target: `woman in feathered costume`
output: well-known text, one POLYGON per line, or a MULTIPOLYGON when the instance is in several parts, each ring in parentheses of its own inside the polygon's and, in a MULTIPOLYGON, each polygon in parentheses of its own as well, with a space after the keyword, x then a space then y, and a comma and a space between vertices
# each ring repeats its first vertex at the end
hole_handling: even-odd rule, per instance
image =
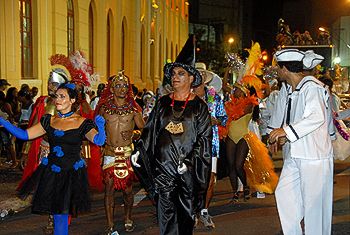
POLYGON ((260 45, 256 42, 248 51, 250 55, 244 67, 240 71, 240 77, 233 87, 231 92, 230 101, 226 102, 225 107, 228 118, 226 129, 221 133, 226 139, 226 151, 229 168, 229 176, 233 192, 233 202, 237 202, 239 198, 238 191, 238 177, 241 181, 244 188, 244 200, 250 199, 250 186, 260 192, 273 193, 277 183, 277 176, 273 170, 273 164, 270 158, 266 147, 255 134, 249 131, 248 125, 254 115, 254 106, 257 110, 258 99, 262 94, 263 83, 256 75, 262 74, 261 67, 262 69, 260 45))

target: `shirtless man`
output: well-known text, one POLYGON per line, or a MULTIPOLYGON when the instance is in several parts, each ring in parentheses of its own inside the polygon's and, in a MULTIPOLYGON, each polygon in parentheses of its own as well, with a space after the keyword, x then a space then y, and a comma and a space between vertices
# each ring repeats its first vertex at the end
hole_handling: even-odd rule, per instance
POLYGON ((106 123, 105 127, 107 137, 103 155, 103 165, 105 189, 105 206, 108 228, 105 234, 117 234, 114 228, 113 214, 114 208, 114 190, 123 190, 124 208, 125 215, 124 222, 125 231, 130 232, 134 230, 134 224, 131 218, 131 212, 133 204, 132 182, 136 179, 135 175, 130 164, 130 157, 133 151, 133 146, 132 142, 133 132, 135 125, 140 129, 144 128, 144 123, 142 116, 141 108, 137 105, 133 98, 132 92, 128 78, 121 72, 109 79, 108 87, 102 95, 97 108, 100 115, 106 119, 106 123))

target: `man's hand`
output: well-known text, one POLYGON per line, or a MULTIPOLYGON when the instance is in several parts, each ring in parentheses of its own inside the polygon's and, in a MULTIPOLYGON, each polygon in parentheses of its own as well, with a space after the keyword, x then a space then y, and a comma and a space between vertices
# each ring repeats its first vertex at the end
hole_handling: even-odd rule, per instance
POLYGON ((178 164, 177 171, 180 175, 181 175, 185 173, 188 169, 186 165, 183 163, 179 165, 178 164))
POLYGON ((273 154, 277 153, 278 149, 278 145, 276 141, 274 144, 270 144, 269 142, 268 146, 268 150, 273 154))
POLYGON ((287 138, 285 137, 281 137, 278 139, 278 143, 281 147, 282 146, 287 142, 287 138))
POLYGON ((269 144, 274 144, 280 139, 278 138, 285 137, 286 137, 286 133, 283 128, 278 128, 276 129, 275 129, 270 133, 269 140, 268 139, 269 144))
POLYGON ((268 141, 268 147, 269 151, 273 154, 277 152, 278 150, 278 146, 281 146, 285 144, 287 140, 286 135, 286 134, 283 128, 276 128, 278 129, 274 129, 270 134, 268 141))
POLYGON ((220 120, 214 117, 211 117, 211 122, 212 126, 216 125, 220 125, 221 124, 220 120))
POLYGON ((140 154, 138 150, 135 154, 131 155, 131 163, 136 167, 140 167, 142 166, 138 164, 137 161, 139 157, 139 153, 140 154))

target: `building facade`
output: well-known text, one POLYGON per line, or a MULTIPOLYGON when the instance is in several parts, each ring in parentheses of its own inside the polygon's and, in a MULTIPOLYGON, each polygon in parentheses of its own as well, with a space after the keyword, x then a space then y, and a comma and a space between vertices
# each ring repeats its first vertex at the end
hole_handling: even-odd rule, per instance
POLYGON ((184 0, 0 0, 0 77, 7 79, 12 86, 18 87, 25 82, 31 86, 38 86, 42 94, 46 93, 47 78, 51 67, 49 60, 50 56, 58 53, 66 55, 75 50, 83 51, 90 64, 94 66, 94 71, 100 75, 100 81, 105 82, 110 75, 116 74, 119 70, 124 69, 126 74, 137 87, 155 90, 161 82, 163 66, 168 59, 174 60, 188 37, 188 2, 184 0))

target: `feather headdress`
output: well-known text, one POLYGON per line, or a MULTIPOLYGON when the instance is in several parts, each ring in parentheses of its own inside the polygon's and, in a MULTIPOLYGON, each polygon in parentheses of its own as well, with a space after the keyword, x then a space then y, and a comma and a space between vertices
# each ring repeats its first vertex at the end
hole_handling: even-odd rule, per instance
POLYGON ((263 67, 262 58, 261 60, 262 55, 259 43, 252 42, 252 45, 250 49, 246 49, 249 53, 249 57, 243 65, 240 60, 239 56, 229 55, 227 57, 229 61, 230 65, 234 65, 237 70, 238 67, 238 78, 236 82, 243 86, 248 87, 254 87, 257 93, 257 97, 262 97, 262 90, 264 86, 263 82, 257 77, 263 74, 262 67, 263 67))
POLYGON ((85 86, 83 87, 87 87, 91 86, 92 82, 94 82, 98 80, 99 76, 98 74, 93 74, 93 69, 92 67, 87 61, 83 55, 82 51, 77 50, 77 51, 72 52, 69 57, 66 56, 62 54, 56 54, 50 57, 50 62, 52 66, 57 65, 63 66, 68 72, 70 76, 71 82, 85 86))

